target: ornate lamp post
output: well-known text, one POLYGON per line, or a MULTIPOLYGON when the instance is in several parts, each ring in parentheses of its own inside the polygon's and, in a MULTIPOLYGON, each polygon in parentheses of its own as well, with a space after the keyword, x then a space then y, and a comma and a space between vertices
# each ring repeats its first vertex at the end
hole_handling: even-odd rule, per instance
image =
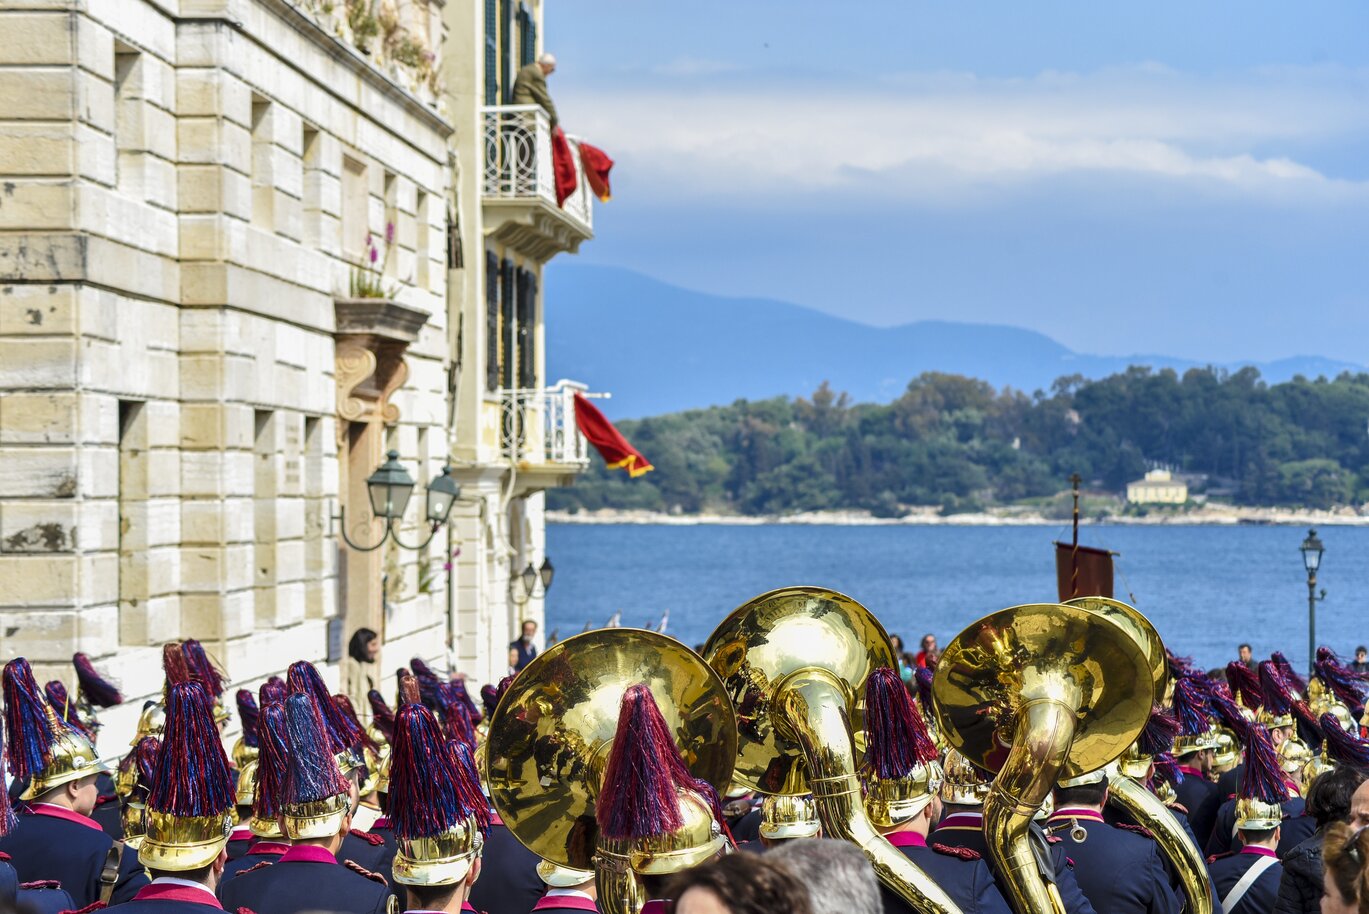
POLYGON ((517 606, 524 606, 531 598, 544 596, 552 584, 555 569, 549 558, 545 558, 539 569, 534 567, 531 562, 517 575, 510 578, 510 595, 517 606), (540 592, 536 589, 540 583, 540 592))
POLYGON ((1309 626, 1309 666, 1315 662, 1316 654, 1315 618, 1316 604, 1327 597, 1325 589, 1317 593, 1317 573, 1325 548, 1315 529, 1310 529, 1308 535, 1299 547, 1307 574, 1309 626))
POLYGON ((340 509, 337 519, 341 525, 343 540, 354 550, 368 552, 379 548, 391 537, 401 547, 413 550, 422 549, 430 543, 437 531, 447 520, 460 490, 451 476, 451 466, 444 466, 441 475, 429 484, 426 493, 426 518, 430 526, 429 535, 420 543, 411 545, 402 541, 396 530, 397 523, 401 520, 416 484, 398 460, 398 451, 390 450, 386 461, 367 480, 368 493, 374 517, 385 521, 385 531, 381 538, 372 545, 361 545, 352 541, 347 533, 344 508, 340 509))

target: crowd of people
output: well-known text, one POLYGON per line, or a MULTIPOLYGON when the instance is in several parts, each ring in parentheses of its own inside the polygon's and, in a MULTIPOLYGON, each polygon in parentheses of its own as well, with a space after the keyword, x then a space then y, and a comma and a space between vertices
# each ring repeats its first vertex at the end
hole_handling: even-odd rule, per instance
MULTIPOLYGON (((305 661, 234 699, 243 736, 226 753, 222 735, 230 717, 225 675, 196 641, 166 645, 162 699, 145 705, 132 747, 111 770, 100 759, 98 710, 123 698, 82 654, 74 658, 76 689, 56 680, 40 687, 27 660, 12 660, 3 671, 6 790, 0 805, 0 914, 86 912, 108 905, 132 914, 207 914, 222 909, 259 914, 441 912, 621 911, 622 900, 604 904, 605 875, 532 853, 527 833, 502 820, 482 761, 491 721, 514 677, 471 697, 462 677, 438 673, 418 657, 401 670, 393 707, 376 688, 331 694, 318 670, 305 661)), ((1231 914, 1369 914, 1369 745, 1361 727, 1369 676, 1323 647, 1307 680, 1277 653, 1258 663, 1243 644, 1240 659, 1214 674, 1169 655, 1167 690, 1135 742, 1113 765, 1057 781, 1031 829, 1042 878, 1064 914, 1168 914, 1206 909, 1231 914), (1176 847, 1183 844, 1201 861, 1197 875, 1176 847)), ((685 914, 891 914, 936 905, 965 912, 1026 914, 984 820, 994 776, 960 753, 939 731, 931 683, 941 652, 930 634, 914 655, 895 642, 896 667, 876 668, 863 685, 862 820, 926 882, 902 886, 848 835, 826 833, 831 797, 758 792, 744 782, 716 785, 693 779, 646 684, 626 691, 589 833, 596 867, 620 852, 633 884, 625 910, 685 914)), ((368 677, 379 639, 365 629, 352 638, 348 676, 368 677)), ((525 670, 537 656, 531 626, 510 647, 510 666, 525 670)), ((507 725, 532 726, 525 714, 507 725)), ((546 818, 537 829, 564 827, 546 818)))

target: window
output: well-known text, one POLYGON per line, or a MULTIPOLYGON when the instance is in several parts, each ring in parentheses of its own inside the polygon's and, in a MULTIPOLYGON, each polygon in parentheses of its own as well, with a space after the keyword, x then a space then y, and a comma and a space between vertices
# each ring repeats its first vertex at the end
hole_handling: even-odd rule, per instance
POLYGON ((416 226, 415 245, 416 267, 415 280, 419 288, 426 290, 430 288, 430 267, 431 261, 429 233, 429 195, 419 190, 416 200, 416 226))
POLYGON ((484 17, 485 35, 484 82, 485 94, 485 104, 491 106, 499 104, 500 94, 500 81, 498 68, 499 58, 498 26, 499 6, 498 0, 485 0, 485 13, 484 17))
POLYGON ((534 62, 536 58, 536 25, 527 3, 523 2, 519 4, 517 16, 519 32, 519 52, 520 66, 525 66, 534 62))
POLYGON ((393 277, 397 269, 397 258, 391 250, 397 240, 398 224, 398 180, 394 173, 387 171, 383 175, 383 199, 385 210, 385 222, 383 238, 376 244, 383 262, 379 265, 386 277, 393 277))
POLYGON ((128 193, 141 195, 142 188, 140 174, 137 168, 138 154, 144 147, 142 83, 142 56, 136 49, 116 40, 114 66, 114 126, 116 157, 116 187, 128 193))
POLYGON ((501 263, 500 278, 501 369, 501 383, 506 388, 515 388, 517 384, 517 377, 515 373, 517 338, 517 274, 515 266, 511 260, 505 259, 501 263))
POLYGON ((528 270, 520 270, 517 285, 517 328, 518 350, 517 354, 519 386, 528 389, 536 387, 536 366, 535 351, 536 333, 537 279, 534 273, 528 270))
POLYGON ((486 267, 486 303, 487 309, 486 346, 486 378, 488 391, 497 391, 500 386, 500 353, 501 349, 499 281, 500 277, 499 259, 495 252, 487 250, 486 267))
POLYGON ((369 236, 367 215, 368 203, 367 172, 365 164, 350 157, 344 157, 342 179, 341 248, 345 257, 360 263, 365 255, 369 236))
POLYGON ((274 230, 274 179, 270 100, 254 93, 252 97, 251 118, 251 168, 252 195, 251 223, 266 230, 274 230))
POLYGON ((514 6, 511 0, 501 0, 500 8, 499 78, 503 88, 502 97, 503 104, 510 104, 512 100, 512 86, 513 76, 512 63, 514 16, 514 6))
POLYGON ((302 175, 302 216, 301 239, 305 246, 316 250, 322 244, 322 182, 324 178, 321 172, 321 142, 318 130, 306 124, 302 128, 301 143, 302 175))

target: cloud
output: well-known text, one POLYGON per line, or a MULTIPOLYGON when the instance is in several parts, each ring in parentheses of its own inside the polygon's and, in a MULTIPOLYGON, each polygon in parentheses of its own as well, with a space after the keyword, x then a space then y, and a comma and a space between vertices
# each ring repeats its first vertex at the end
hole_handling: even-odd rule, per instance
POLYGON ((726 61, 686 56, 677 57, 666 63, 654 66, 650 72, 660 76, 675 78, 688 78, 709 77, 736 72, 742 69, 741 65, 726 61))
MULTIPOLYGON (((752 197, 806 191, 855 193, 932 200, 1011 189, 1061 177, 1104 175, 1182 183, 1186 188, 1289 202, 1369 200, 1369 181, 1336 175, 1315 165, 1316 149, 1369 135, 1369 112, 1362 103, 1369 72, 1340 69, 1260 71, 1203 79, 1151 64, 1084 74, 1049 72, 1025 79, 991 79, 963 73, 896 73, 874 76, 865 85, 840 88, 736 78, 729 89, 712 80, 649 84, 630 82, 569 93, 576 130, 613 153, 633 175, 657 192, 752 197)), ((677 61, 681 76, 693 65, 704 75, 708 61, 677 61)))

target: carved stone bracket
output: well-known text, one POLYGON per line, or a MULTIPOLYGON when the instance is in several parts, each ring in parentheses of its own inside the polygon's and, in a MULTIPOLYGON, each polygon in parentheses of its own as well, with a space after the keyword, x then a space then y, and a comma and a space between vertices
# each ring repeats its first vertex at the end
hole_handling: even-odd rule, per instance
POLYGON ((336 326, 335 373, 338 418, 337 431, 339 443, 345 440, 349 422, 376 422, 392 424, 399 420, 399 408, 388 400, 406 382, 409 372, 404 356, 410 343, 416 340, 429 314, 386 299, 336 299, 335 304, 336 326))

